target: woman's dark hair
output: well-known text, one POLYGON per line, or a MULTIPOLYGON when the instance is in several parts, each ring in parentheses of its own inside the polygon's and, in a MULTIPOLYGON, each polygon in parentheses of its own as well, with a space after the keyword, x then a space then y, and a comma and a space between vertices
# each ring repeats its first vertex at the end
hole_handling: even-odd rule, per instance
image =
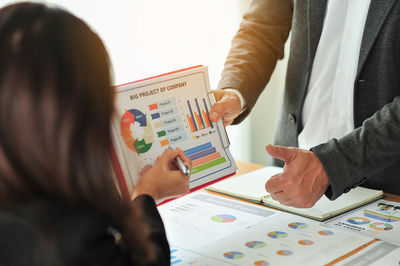
POLYGON ((30 200, 39 196, 57 197, 75 204, 86 203, 107 212, 126 227, 124 236, 128 246, 136 243, 136 251, 143 245, 142 259, 146 257, 149 247, 141 233, 147 228, 141 222, 131 205, 119 195, 112 177, 112 168, 110 152, 111 142, 110 124, 113 112, 113 90, 111 85, 110 64, 107 52, 100 38, 81 20, 64 10, 57 8, 51 8, 42 4, 25 2, 0 8, 0 205, 7 205, 30 200), (131 222, 136 218, 136 223, 131 222))

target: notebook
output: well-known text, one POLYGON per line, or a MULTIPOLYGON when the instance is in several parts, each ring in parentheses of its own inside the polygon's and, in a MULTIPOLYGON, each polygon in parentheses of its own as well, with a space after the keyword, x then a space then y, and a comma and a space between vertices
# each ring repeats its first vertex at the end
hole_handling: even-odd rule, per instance
POLYGON ((270 177, 278 173, 282 172, 282 168, 276 167, 265 167, 246 174, 224 180, 207 187, 206 189, 210 191, 216 192, 249 201, 261 204, 281 210, 299 215, 320 221, 324 221, 328 219, 356 208, 383 197, 383 191, 370 189, 361 187, 358 187, 342 195, 334 201, 329 200, 325 195, 311 208, 296 208, 283 205, 271 198, 265 190, 265 183, 270 177))

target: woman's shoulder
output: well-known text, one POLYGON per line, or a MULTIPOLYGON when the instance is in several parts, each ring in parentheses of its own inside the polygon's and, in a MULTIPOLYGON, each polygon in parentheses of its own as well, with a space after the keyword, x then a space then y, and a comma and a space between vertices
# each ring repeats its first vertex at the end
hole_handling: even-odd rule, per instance
POLYGON ((37 265, 84 265, 80 262, 92 262, 85 265, 95 265, 102 260, 108 260, 117 254, 122 255, 122 260, 128 260, 126 256, 115 243, 113 234, 117 230, 117 226, 111 217, 100 211, 90 206, 82 204, 72 204, 55 199, 41 198, 33 201, 6 207, 0 207, 0 261, 0 265, 36 265, 31 262, 38 258, 37 265))

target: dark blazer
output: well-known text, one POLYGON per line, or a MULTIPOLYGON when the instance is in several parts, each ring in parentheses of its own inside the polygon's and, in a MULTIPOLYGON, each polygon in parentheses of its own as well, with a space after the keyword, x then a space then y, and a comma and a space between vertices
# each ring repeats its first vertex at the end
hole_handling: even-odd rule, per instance
MULTIPOLYGON (((78 206, 69 204, 55 199, 43 198, 31 202, 5 208, 0 206, 0 266, 51 266, 66 265, 76 266, 105 265, 144 265, 137 261, 132 261, 127 252, 116 243, 117 232, 123 233, 116 222, 109 216, 89 206, 82 205, 78 206)), ((137 198, 132 204, 141 209, 143 219, 150 225, 149 238, 157 253, 158 261, 153 265, 170 265, 170 252, 163 225, 155 204, 151 197, 144 195, 137 198)))
MULTIPOLYGON (((400 194, 400 100, 400 27, 400 1, 392 0, 371 0, 360 51, 358 70, 354 87, 354 131, 339 139, 333 139, 311 149, 320 160, 329 177, 330 185, 326 193, 329 198, 333 199, 359 185, 377 189, 382 189, 386 192, 400 194)), ((301 114, 314 58, 321 33, 327 0, 254 0, 245 14, 239 30, 232 43, 232 47, 228 56, 219 86, 221 89, 229 87, 238 89, 246 100, 248 107, 234 122, 238 123, 248 115, 269 80, 278 59, 284 56, 284 44, 291 32, 291 42, 282 112, 275 139, 275 144, 298 147, 297 138, 302 129, 302 119, 301 114)), ((281 161, 275 160, 276 165, 282 165, 281 161)))

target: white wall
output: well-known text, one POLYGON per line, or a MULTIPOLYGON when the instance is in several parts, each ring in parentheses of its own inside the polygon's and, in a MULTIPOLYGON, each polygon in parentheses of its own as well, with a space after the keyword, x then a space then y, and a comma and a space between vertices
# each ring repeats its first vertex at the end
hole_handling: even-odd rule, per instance
MULTIPOLYGON (((247 8, 251 0, 98 0, 94 1, 84 0, 44 0, 39 2, 44 2, 64 7, 87 22, 97 31, 104 41, 109 51, 114 68, 116 85, 171 71, 199 64, 209 66, 210 82, 212 88, 216 87, 233 37, 239 25, 243 11, 247 8)), ((283 87, 283 78, 286 67, 284 62, 279 64, 276 72, 271 80, 268 90, 262 95, 252 113, 241 125, 228 127, 227 130, 230 137, 232 153, 237 160, 250 161, 266 164, 266 158, 264 148, 266 144, 272 142, 280 99, 279 95, 283 87)), ((13 0, 0 0, 0 7, 10 3, 21 2, 13 0)))

